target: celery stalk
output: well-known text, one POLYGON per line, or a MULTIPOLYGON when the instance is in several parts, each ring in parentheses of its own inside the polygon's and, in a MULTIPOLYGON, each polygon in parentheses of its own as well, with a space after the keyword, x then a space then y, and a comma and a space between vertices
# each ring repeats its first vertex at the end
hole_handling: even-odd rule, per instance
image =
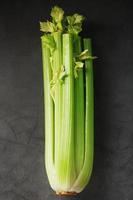
MULTIPOLYGON (((92 170, 93 164, 93 160, 94 144, 94 107, 93 88, 93 72, 92 59, 89 59, 85 61, 85 73, 86 95, 85 102, 86 100, 85 109, 85 153, 84 164, 82 169, 79 175, 71 189, 71 191, 75 191, 78 193, 82 191, 88 182, 90 178, 92 170)), ((91 40, 89 39, 84 39, 84 49, 88 49, 89 55, 92 55, 91 48, 91 40)))
POLYGON ((61 170, 62 182, 61 187, 59 192, 64 191, 68 192, 70 189, 75 179, 75 170, 74 151, 74 86, 73 67, 73 54, 72 35, 70 34, 63 34, 63 64, 65 68, 65 70, 68 75, 65 79, 64 81, 63 88, 63 96, 62 105, 63 111, 62 116, 63 120, 62 121, 62 125, 61 146, 59 154, 61 154, 60 169, 61 170))
MULTIPOLYGON (((84 121, 84 91, 83 69, 80 69, 78 72, 78 77, 74 79, 74 96, 74 119, 75 131, 74 129, 75 135, 75 153, 76 173, 79 174, 83 166, 84 158, 84 121)), ((74 56, 76 56, 80 54, 81 52, 81 39, 79 36, 75 35, 74 36, 74 41, 73 45, 74 51, 74 56)))
POLYGON ((45 117, 45 163, 46 169, 51 186, 54 190, 55 186, 55 177, 54 160, 54 106, 52 98, 50 94, 50 82, 52 75, 52 73, 50 63, 50 52, 48 48, 46 47, 45 46, 43 42, 43 35, 42 38, 42 51, 43 69, 43 73, 44 89, 44 93, 45 117))
POLYGON ((54 148, 55 156, 55 167, 57 179, 57 185, 56 190, 58 190, 58 185, 60 185, 62 181, 61 164, 62 155, 61 153, 62 137, 61 127, 62 121, 62 85, 59 80, 59 75, 58 75, 61 70, 62 64, 62 34, 59 32, 55 32, 57 33, 53 33, 53 36, 56 44, 56 48, 54 52, 53 53, 53 74, 57 73, 55 88, 55 99, 54 103, 55 107, 55 133, 54 131, 55 137, 55 150, 54 148))

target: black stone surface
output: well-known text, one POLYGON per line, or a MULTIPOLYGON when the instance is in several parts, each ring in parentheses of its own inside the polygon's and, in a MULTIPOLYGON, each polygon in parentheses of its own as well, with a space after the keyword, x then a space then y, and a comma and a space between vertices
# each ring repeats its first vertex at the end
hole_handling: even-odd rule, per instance
POLYGON ((92 0, 50 1, 42 0, 34 1, 14 0, 10 1, 5 0, 0 2, 0 200, 54 200, 67 199, 72 200, 76 199, 81 200, 133 200, 133 11, 132 1, 118 0, 92 0), (40 39, 39 21, 48 17, 51 6, 57 4, 64 8, 68 14, 75 12, 83 13, 87 18, 82 35, 92 37, 93 41, 93 54, 99 56, 94 65, 95 97, 95 156, 93 173, 90 182, 86 188, 79 196, 67 198, 59 197, 54 194, 49 186, 44 168, 43 157, 43 145, 44 141, 43 132, 43 93, 42 70, 40 39))

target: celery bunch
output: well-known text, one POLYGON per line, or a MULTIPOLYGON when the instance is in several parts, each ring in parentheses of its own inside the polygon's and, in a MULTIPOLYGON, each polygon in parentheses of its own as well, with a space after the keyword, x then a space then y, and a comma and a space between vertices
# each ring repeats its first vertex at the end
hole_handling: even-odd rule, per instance
POLYGON ((42 46, 43 69, 44 91, 45 119, 45 165, 50 185, 57 194, 64 195, 69 195, 76 194, 82 191, 89 181, 92 170, 93 162, 93 154, 94 114, 93 106, 94 102, 93 97, 93 74, 92 61, 95 57, 92 56, 91 47, 91 38, 82 39, 79 35, 82 29, 82 23, 84 19, 83 15, 76 14, 69 16, 64 16, 64 11, 59 7, 55 6, 51 11, 51 21, 40 22, 40 30, 45 33, 41 36, 42 46))

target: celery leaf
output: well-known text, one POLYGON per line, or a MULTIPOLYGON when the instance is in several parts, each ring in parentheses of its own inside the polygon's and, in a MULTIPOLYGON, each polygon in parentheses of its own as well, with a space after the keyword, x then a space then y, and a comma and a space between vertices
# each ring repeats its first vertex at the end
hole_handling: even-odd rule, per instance
POLYGON ((71 15, 73 16, 68 16, 66 17, 68 25, 67 28, 69 33, 72 33, 77 34, 82 31, 82 23, 84 19, 84 16, 80 15, 76 13, 77 14, 71 15))
POLYGON ((64 13, 63 9, 57 6, 54 6, 51 11, 51 16, 53 20, 57 23, 61 22, 63 19, 64 13))
POLYGON ((45 21, 47 22, 40 22, 40 30, 43 32, 47 33, 51 33, 55 32, 57 28, 56 28, 55 24, 49 21, 45 21))

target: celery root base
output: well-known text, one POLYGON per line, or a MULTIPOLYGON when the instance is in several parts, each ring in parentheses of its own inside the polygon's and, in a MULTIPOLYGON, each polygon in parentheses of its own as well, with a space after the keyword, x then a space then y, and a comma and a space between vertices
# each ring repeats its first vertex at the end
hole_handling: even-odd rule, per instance
POLYGON ((57 195, 62 196, 73 196, 79 194, 75 192, 67 192, 63 191, 61 192, 56 192, 57 195))

